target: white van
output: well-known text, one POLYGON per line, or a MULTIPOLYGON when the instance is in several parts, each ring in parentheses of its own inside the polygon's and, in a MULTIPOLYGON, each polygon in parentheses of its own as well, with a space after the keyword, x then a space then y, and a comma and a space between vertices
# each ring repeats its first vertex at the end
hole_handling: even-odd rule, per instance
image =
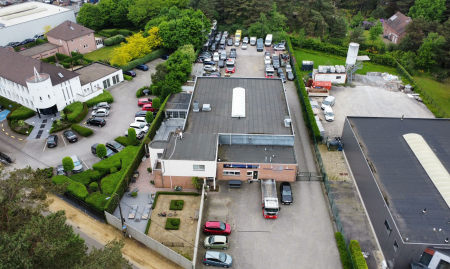
POLYGON ((326 108, 325 106, 324 112, 325 120, 328 121, 334 121, 334 115, 333 111, 331 107, 327 106, 326 108))
POLYGON ((324 101, 322 103, 321 108, 322 110, 326 108, 327 107, 332 107, 335 103, 335 97, 331 96, 327 96, 329 97, 326 97, 324 101))
POLYGON ((268 34, 266 37, 265 41, 265 45, 266 47, 270 47, 272 43, 273 36, 272 34, 268 34))

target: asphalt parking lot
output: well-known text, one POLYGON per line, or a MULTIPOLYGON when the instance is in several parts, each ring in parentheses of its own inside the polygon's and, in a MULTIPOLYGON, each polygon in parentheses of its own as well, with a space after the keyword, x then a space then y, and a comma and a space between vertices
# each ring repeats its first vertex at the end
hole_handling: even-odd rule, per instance
MULTIPOLYGON (((205 205, 202 225, 207 221, 220 221, 229 223, 233 229, 229 239, 229 250, 217 250, 231 255, 233 259, 233 268, 281 268, 285 269, 294 268, 341 268, 339 255, 334 237, 334 232, 321 185, 317 182, 296 182, 292 184, 294 203, 290 205, 282 205, 278 219, 264 219, 262 215, 261 202, 261 189, 259 182, 248 183, 244 182, 241 189, 229 189, 225 181, 218 182, 220 192, 209 192, 205 205)), ((204 268, 202 260, 206 250, 203 246, 205 235, 201 234, 196 268, 204 268)), ((279 182, 276 190, 279 191, 279 182)))
MULTIPOLYGON (((409 97, 405 94, 399 91, 389 90, 372 86, 358 86, 354 87, 331 87, 330 95, 336 97, 335 104, 332 108, 335 115, 335 119, 332 123, 324 120, 323 110, 319 110, 319 117, 328 137, 332 137, 341 136, 344 123, 346 116, 390 117, 400 117, 403 115, 407 118, 435 118, 425 105, 409 97)), ((311 97, 312 100, 318 101, 320 106, 324 98, 322 97, 311 97)))
MULTIPOLYGON (((33 168, 42 167, 42 163, 54 167, 60 164, 62 159, 67 156, 77 155, 81 160, 85 169, 91 169, 93 164, 101 160, 91 153, 90 147, 95 143, 105 143, 119 136, 123 136, 128 128, 130 123, 134 122, 134 114, 141 110, 137 105, 136 90, 144 86, 152 84, 150 74, 155 72, 155 66, 159 63, 165 60, 158 59, 146 64, 150 67, 148 71, 135 70, 138 75, 131 81, 125 81, 108 89, 112 94, 114 98, 114 102, 111 106, 110 115, 104 119, 108 123, 103 127, 91 126, 83 125, 94 130, 94 134, 88 138, 84 138, 78 135, 79 140, 74 143, 70 143, 62 136, 63 130, 54 134, 59 136, 58 146, 54 148, 46 148, 46 139, 38 139, 28 140, 22 151, 43 163, 37 162, 31 158, 26 158, 23 153, 16 160, 17 167, 24 167, 28 165, 32 166, 33 168)), ((79 124, 82 125, 91 115, 93 109, 89 109, 88 116, 79 124)))

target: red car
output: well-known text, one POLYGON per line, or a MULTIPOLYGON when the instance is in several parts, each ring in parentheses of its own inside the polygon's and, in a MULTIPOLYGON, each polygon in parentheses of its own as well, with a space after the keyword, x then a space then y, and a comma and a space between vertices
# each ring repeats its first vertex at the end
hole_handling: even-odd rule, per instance
POLYGON ((152 103, 152 99, 148 98, 142 98, 138 100, 138 106, 142 107, 142 106, 146 104, 150 104, 151 105, 152 103))
POLYGON ((227 223, 225 223, 217 221, 209 221, 204 224, 203 232, 207 235, 230 235, 231 233, 231 226, 227 223))
POLYGON ((155 111, 158 110, 152 107, 152 103, 148 104, 146 104, 142 106, 142 111, 155 111))

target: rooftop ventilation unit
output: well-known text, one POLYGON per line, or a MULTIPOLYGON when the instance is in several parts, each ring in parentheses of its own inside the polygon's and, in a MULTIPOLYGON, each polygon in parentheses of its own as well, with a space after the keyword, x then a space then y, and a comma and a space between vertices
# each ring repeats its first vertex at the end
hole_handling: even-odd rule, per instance
POLYGON ((211 111, 211 108, 210 104, 203 104, 203 106, 202 111, 206 111, 207 112, 211 111))
POLYGON ((285 127, 289 128, 290 126, 291 128, 291 121, 290 117, 286 116, 284 120, 284 123, 285 127))
POLYGON ((58 74, 62 79, 64 77, 62 73, 58 73, 58 74))
POLYGON ((245 103, 245 89, 241 87, 238 87, 233 89, 232 103, 232 113, 231 117, 236 117, 240 118, 246 116, 245 103))
POLYGON ((74 31, 74 29, 71 25, 69 28, 73 31, 74 31))
POLYGON ((200 111, 199 108, 199 101, 197 100, 195 100, 193 104, 193 112, 199 112, 200 111))

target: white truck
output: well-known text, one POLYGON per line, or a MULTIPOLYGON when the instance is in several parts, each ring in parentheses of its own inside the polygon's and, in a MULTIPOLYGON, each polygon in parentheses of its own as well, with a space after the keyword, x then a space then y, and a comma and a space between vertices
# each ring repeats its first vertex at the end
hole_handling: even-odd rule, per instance
POLYGON ((274 219, 278 218, 279 211, 280 209, 277 195, 276 186, 276 181, 273 179, 261 179, 262 202, 262 206, 263 216, 265 218, 274 219))
POLYGON ((272 34, 268 34, 266 37, 265 41, 265 45, 266 47, 270 47, 272 44, 273 35, 272 34))

